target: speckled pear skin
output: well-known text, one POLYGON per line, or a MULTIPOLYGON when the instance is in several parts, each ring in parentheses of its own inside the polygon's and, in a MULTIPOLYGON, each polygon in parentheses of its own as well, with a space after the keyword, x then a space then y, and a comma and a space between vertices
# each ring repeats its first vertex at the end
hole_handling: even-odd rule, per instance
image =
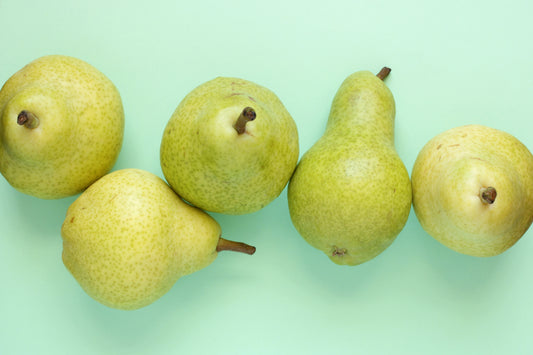
POLYGON ((409 214, 411 203, 411 186, 407 170, 394 149, 394 126, 395 106, 393 96, 383 81, 368 71, 360 71, 351 75, 343 82, 334 98, 325 133, 304 155, 298 165, 288 187, 288 200, 291 219, 298 232, 309 244, 325 253, 333 262, 343 265, 358 265, 374 258, 388 247, 404 227, 409 214))
POLYGON ((7 80, 0 92, 0 171, 11 185, 21 192, 45 199, 61 198, 77 194, 110 170, 116 161, 122 145, 124 126, 124 115, 122 103, 119 93, 114 85, 105 75, 89 64, 79 59, 58 55, 40 57, 27 65, 7 80), (17 117, 22 110, 30 111, 39 117, 40 125, 34 129, 29 129, 22 125, 17 124, 17 117))
POLYGON ((413 167, 412 176, 414 210, 422 227, 439 242, 457 252, 473 256, 488 257, 500 254, 516 243, 529 228, 533 220, 533 156, 526 146, 513 136, 500 130, 480 125, 467 125, 448 130, 431 139, 420 152, 413 167), (494 187, 497 193, 493 203, 484 203, 480 197, 480 189, 494 187))
POLYGON ((132 310, 147 306, 165 294, 181 276, 190 274, 210 264, 217 256, 216 247, 221 231, 219 224, 205 212, 184 203, 162 179, 146 171, 134 169, 124 169, 108 174, 93 184, 69 207, 61 232, 63 240, 63 263, 87 293, 96 300, 109 307, 126 310, 132 310))
POLYGON ((173 189, 183 198, 194 205, 208 211, 237 215, 251 213, 261 209, 279 196, 286 185, 296 166, 299 155, 298 134, 296 124, 278 97, 269 89, 239 78, 219 77, 197 87, 184 98, 171 117, 164 131, 160 151, 161 165, 165 178, 173 189), (252 107, 256 113, 256 118, 246 124, 246 130, 244 134, 239 135, 233 126, 245 107, 252 107))

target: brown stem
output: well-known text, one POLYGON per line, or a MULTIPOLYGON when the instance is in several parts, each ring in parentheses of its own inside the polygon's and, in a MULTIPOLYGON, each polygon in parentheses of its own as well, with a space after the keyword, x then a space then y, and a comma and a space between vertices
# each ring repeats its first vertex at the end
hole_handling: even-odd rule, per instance
POLYGON ((40 122, 37 116, 31 112, 24 110, 19 113, 19 114, 17 118, 17 122, 19 125, 23 125, 27 128, 29 129, 33 129, 38 127, 40 122))
POLYGON ((254 254, 256 250, 256 248, 247 244, 241 242, 237 242, 220 238, 219 239, 216 249, 217 252, 224 251, 232 251, 244 253, 250 255, 254 254))
POLYGON ((247 122, 252 121, 256 118, 256 113, 254 109, 250 107, 245 107, 242 112, 233 126, 239 135, 244 133, 245 131, 245 127, 247 122))
POLYGON ((390 74, 391 70, 391 69, 387 67, 383 67, 379 73, 376 76, 382 80, 383 80, 390 74))
POLYGON ((483 203, 488 204, 493 204, 495 201, 497 194, 497 190, 493 187, 484 187, 480 189, 480 198, 483 203))

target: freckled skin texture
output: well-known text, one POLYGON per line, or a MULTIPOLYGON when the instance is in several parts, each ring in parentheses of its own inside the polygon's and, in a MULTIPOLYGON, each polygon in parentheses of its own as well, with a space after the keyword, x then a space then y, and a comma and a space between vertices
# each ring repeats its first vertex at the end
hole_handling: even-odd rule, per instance
POLYGON ((297 163, 299 152, 297 128, 292 118, 276 95, 268 89, 243 79, 219 77, 201 85, 188 94, 178 106, 168 123, 163 135, 160 153, 162 171, 171 187, 186 200, 202 209, 214 212, 237 215, 254 212, 262 208, 278 197, 290 178, 297 163), (239 135, 233 126, 245 107, 252 107, 256 113, 256 118, 246 124, 244 133, 239 135))
POLYGON ((394 122, 395 108, 393 96, 382 80, 369 72, 363 71, 352 74, 343 82, 333 101, 325 133, 303 156, 289 184, 288 191, 289 209, 294 226, 309 244, 325 253, 335 263, 345 265, 358 265, 375 257, 386 249, 401 231, 407 220, 411 204, 411 186, 408 174, 394 147, 394 122))
POLYGON ((455 251, 468 255, 486 257, 500 254, 516 243, 531 225, 533 218, 533 157, 529 150, 518 140, 510 134, 491 128, 479 125, 469 125, 451 129, 438 135, 428 142, 419 153, 412 170, 413 202, 414 210, 423 228, 438 241, 455 251), (484 203, 480 196, 480 190, 491 186, 497 191, 493 204, 484 203))
POLYGON ((124 126, 124 115, 121 98, 115 86, 106 76, 84 61, 66 56, 55 55, 42 57, 32 62, 13 75, 4 85, 0 92, 0 171, 11 185, 21 192, 41 198, 52 199, 61 198, 77 194, 110 170, 116 161, 122 145, 124 126), (39 118, 38 128, 30 129, 17 123, 17 117, 23 110, 31 112, 39 118))
POLYGON ((108 174, 89 187, 69 208, 61 232, 63 240, 63 263, 87 293, 96 300, 109 307, 126 310, 136 309, 149 305, 167 292, 181 276, 190 274, 210 264, 217 256, 216 248, 221 231, 217 222, 204 212, 183 202, 162 179, 148 172, 135 169, 124 169, 108 174))

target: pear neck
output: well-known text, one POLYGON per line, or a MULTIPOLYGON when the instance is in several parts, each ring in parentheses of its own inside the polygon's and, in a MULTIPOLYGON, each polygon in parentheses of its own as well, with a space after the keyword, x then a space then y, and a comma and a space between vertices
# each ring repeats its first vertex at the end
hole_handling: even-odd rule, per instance
POLYGON ((394 128, 395 106, 394 99, 391 92, 381 79, 387 76, 391 69, 385 68, 377 75, 367 71, 357 72, 349 76, 342 84, 334 97, 327 125, 327 131, 335 131, 339 133, 346 134, 381 136, 393 142, 394 136, 394 128))
POLYGON ((388 115, 379 115, 376 113, 370 113, 368 114, 354 115, 348 119, 344 117, 340 118, 334 115, 330 115, 326 129, 326 133, 333 133, 351 136, 355 135, 359 136, 364 135, 380 137, 386 140, 393 142, 394 140, 394 119, 388 115))

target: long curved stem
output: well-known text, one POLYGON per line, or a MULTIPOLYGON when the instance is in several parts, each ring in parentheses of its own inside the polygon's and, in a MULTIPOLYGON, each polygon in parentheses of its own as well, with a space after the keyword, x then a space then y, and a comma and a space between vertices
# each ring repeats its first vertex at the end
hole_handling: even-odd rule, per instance
POLYGON ((241 242, 237 242, 229 240, 223 238, 219 238, 219 240, 216 249, 217 252, 224 251, 232 251, 244 253, 250 255, 254 254, 256 250, 256 248, 247 244, 241 242))

